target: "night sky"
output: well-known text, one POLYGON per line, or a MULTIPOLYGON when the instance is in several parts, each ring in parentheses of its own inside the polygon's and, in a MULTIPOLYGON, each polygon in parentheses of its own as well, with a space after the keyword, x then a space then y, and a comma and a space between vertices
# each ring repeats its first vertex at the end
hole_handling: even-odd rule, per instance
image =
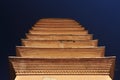
POLYGON ((94 39, 98 39, 99 41, 99 45, 102 46, 106 46, 106 56, 116 56, 117 58, 115 73, 115 80, 120 80, 120 76, 119 78, 120 72, 120 26, 120 0, 1 0, 0 3, 0 31, 0 52, 1 56, 0 61, 0 80, 9 80, 8 60, 8 56, 13 55, 11 56, 15 55, 15 46, 21 45, 21 38, 25 38, 25 35, 35 22, 41 18, 72 18, 78 21, 87 29, 88 29, 90 34, 94 34, 94 39))

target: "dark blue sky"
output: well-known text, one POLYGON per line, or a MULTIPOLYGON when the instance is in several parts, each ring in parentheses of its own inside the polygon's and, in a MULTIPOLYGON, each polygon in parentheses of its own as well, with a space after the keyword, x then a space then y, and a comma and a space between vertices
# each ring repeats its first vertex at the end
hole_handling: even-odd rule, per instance
MULTIPOLYGON (((8 55, 15 55, 15 46, 20 45, 20 39, 25 37, 25 34, 38 19, 42 18, 51 17, 55 17, 72 18, 78 21, 85 27, 89 30, 89 33, 94 34, 94 39, 99 39, 99 45, 107 46, 106 47, 106 55, 113 55, 117 56, 117 60, 116 72, 116 77, 118 74, 120 65, 117 63, 120 63, 120 48, 119 50, 120 42, 120 0, 1 0, 0 3, 1 4, 0 7, 1 8, 0 15, 1 20, 0 22, 1 46, 1 55, 0 66, 1 64, 0 68, 3 73, 0 73, 1 75, 1 80, 9 80, 8 77, 8 70, 7 59, 8 55)), ((117 76, 115 80, 120 80, 117 76)))

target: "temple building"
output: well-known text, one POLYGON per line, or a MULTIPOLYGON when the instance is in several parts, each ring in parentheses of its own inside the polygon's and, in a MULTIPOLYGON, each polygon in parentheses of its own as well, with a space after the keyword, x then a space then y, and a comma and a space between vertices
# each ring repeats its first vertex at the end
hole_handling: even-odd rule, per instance
POLYGON ((66 18, 45 18, 38 20, 34 26, 28 31, 30 32, 26 34, 26 38, 25 39, 21 39, 22 46, 16 46, 16 56, 9 56, 10 74, 10 79, 13 80, 113 80, 114 76, 115 61, 116 57, 114 56, 105 56, 105 46, 98 46, 98 41, 97 39, 93 39, 93 35, 88 32, 80 23, 72 19, 66 18))

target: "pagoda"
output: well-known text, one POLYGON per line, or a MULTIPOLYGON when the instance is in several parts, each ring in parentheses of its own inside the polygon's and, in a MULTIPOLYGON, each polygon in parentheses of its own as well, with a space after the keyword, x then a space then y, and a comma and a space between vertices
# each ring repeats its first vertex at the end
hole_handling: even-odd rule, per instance
POLYGON ((12 80, 113 80, 114 76, 114 72, 115 62, 116 57, 114 56, 105 56, 105 46, 98 46, 98 41, 97 39, 93 39, 93 35, 88 32, 81 24, 76 21, 72 19, 66 18, 44 18, 39 20, 34 24, 34 26, 28 31, 30 32, 26 33, 26 37, 25 39, 21 39, 22 46, 16 46, 16 56, 9 56, 10 78, 12 80))

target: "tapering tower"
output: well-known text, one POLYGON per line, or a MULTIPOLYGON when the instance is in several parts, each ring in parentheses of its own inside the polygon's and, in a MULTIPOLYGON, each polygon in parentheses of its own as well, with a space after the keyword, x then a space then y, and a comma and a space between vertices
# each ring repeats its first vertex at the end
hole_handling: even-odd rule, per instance
POLYGON ((105 54, 105 47, 103 46, 98 46, 98 40, 96 39, 94 40, 92 34, 89 34, 88 30, 85 29, 81 24, 76 21, 72 19, 64 18, 44 18, 46 19, 41 19, 38 21, 36 23, 29 31, 30 32, 26 34, 26 38, 25 39, 21 39, 22 45, 23 46, 16 46, 16 56, 9 56, 11 80, 113 80, 114 75, 115 57, 113 56, 104 56, 105 54))

